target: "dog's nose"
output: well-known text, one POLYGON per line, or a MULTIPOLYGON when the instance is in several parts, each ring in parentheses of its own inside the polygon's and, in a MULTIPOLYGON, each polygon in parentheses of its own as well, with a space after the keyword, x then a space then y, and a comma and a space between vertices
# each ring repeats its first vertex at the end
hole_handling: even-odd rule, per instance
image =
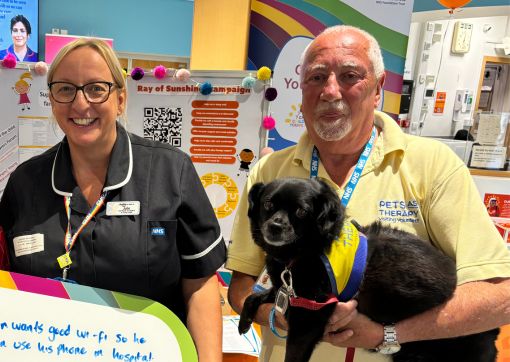
POLYGON ((276 222, 272 222, 269 226, 269 230, 273 235, 278 234, 279 234, 283 231, 284 227, 281 223, 276 222))

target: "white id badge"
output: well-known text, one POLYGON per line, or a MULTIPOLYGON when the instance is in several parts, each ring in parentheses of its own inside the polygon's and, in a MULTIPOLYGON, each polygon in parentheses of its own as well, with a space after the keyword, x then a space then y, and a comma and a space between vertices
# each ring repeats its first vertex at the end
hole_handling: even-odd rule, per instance
POLYGON ((140 201, 109 201, 106 206, 106 216, 119 216, 136 215, 140 215, 140 201))
POLYGON ((261 292, 269 289, 273 286, 268 273, 267 274, 267 269, 265 266, 263 270, 257 280, 255 284, 252 288, 254 292, 261 292))
POLYGON ((40 233, 36 234, 19 236, 13 238, 13 243, 16 257, 32 254, 37 252, 44 251, 44 235, 40 233))

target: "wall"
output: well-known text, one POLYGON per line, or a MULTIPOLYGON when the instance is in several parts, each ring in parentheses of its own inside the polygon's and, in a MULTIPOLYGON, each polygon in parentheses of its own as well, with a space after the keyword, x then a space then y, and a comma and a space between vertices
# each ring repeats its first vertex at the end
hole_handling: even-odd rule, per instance
POLYGON ((244 70, 246 65, 248 42, 248 34, 250 15, 250 0, 236 0, 234 4, 233 0, 195 0, 190 69, 203 70, 244 70))
POLYGON ((51 33, 51 28, 67 29, 70 35, 90 35, 114 39, 114 46, 116 50, 126 52, 173 55, 178 56, 189 56, 191 43, 191 33, 193 17, 193 1, 185 0, 147 0, 143 1, 129 0, 40 0, 40 53, 44 55, 44 33, 51 33))
MULTIPOLYGON (((415 36, 409 41, 406 65, 413 68, 406 70, 406 78, 411 78, 415 80, 415 86, 411 109, 411 132, 427 136, 448 136, 453 135, 455 130, 461 128, 465 120, 472 120, 474 106, 470 113, 463 114, 458 124, 452 124, 455 92, 458 89, 469 89, 473 91, 473 105, 476 101, 476 97, 483 56, 497 56, 494 44, 488 42, 499 40, 505 36, 509 36, 509 16, 499 16, 463 18, 462 21, 474 24, 469 52, 464 54, 454 54, 450 52, 452 38, 455 22, 459 20, 455 15, 448 21, 448 16, 443 14, 443 20, 434 20, 433 23, 441 25, 441 30, 433 33, 442 37, 437 41, 432 41, 429 51, 424 50, 424 37, 426 37, 426 21, 412 22, 411 27, 411 32, 415 36), (430 100, 424 105, 424 95, 425 88, 433 88, 435 82, 435 91, 447 92, 444 113, 440 114, 433 114, 434 100, 430 100), (431 83, 423 79, 427 75, 431 75, 435 78, 431 83), (487 32, 482 31, 485 25, 491 25, 491 30, 487 32), (424 53, 428 53, 428 59, 424 60, 424 53)), ((504 15, 508 12, 499 12, 504 15)))

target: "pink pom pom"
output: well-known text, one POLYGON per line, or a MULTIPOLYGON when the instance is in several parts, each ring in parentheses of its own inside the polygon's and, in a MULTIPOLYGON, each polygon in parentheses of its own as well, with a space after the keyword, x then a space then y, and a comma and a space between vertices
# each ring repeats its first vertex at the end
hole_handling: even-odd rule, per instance
POLYGON ((276 123, 274 118, 270 116, 265 116, 263 119, 262 125, 265 129, 270 130, 274 128, 276 123))
POLYGON ((187 81, 190 77, 190 71, 186 69, 182 68, 176 71, 175 76, 179 81, 187 81))
POLYGON ((162 65, 157 65, 153 70, 153 75, 158 79, 163 79, 166 75, 166 68, 162 65))
POLYGON ((16 58, 12 53, 8 53, 4 58, 2 62, 3 66, 7 68, 15 68, 16 64, 17 63, 16 58))
POLYGON ((270 147, 264 147, 260 152, 260 158, 261 158, 267 155, 272 153, 273 151, 274 153, 274 149, 270 147))
POLYGON ((42 76, 46 75, 48 70, 48 66, 45 62, 41 61, 40 61, 36 63, 34 67, 34 70, 37 75, 42 76))

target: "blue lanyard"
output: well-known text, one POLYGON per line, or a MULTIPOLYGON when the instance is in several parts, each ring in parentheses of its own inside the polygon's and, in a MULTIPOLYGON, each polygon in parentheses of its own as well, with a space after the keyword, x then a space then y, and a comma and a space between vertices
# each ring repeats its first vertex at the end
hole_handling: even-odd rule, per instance
MULTIPOLYGON (((373 147, 377 131, 374 125, 371 136, 359 158, 355 168, 345 188, 344 193, 341 199, 341 202, 344 207, 346 207, 357 185, 360 178, 365 165, 369 157, 373 147)), ((319 160, 320 162, 319 155, 317 148, 314 146, 312 154, 310 169, 310 178, 314 179, 318 177, 319 160)))

